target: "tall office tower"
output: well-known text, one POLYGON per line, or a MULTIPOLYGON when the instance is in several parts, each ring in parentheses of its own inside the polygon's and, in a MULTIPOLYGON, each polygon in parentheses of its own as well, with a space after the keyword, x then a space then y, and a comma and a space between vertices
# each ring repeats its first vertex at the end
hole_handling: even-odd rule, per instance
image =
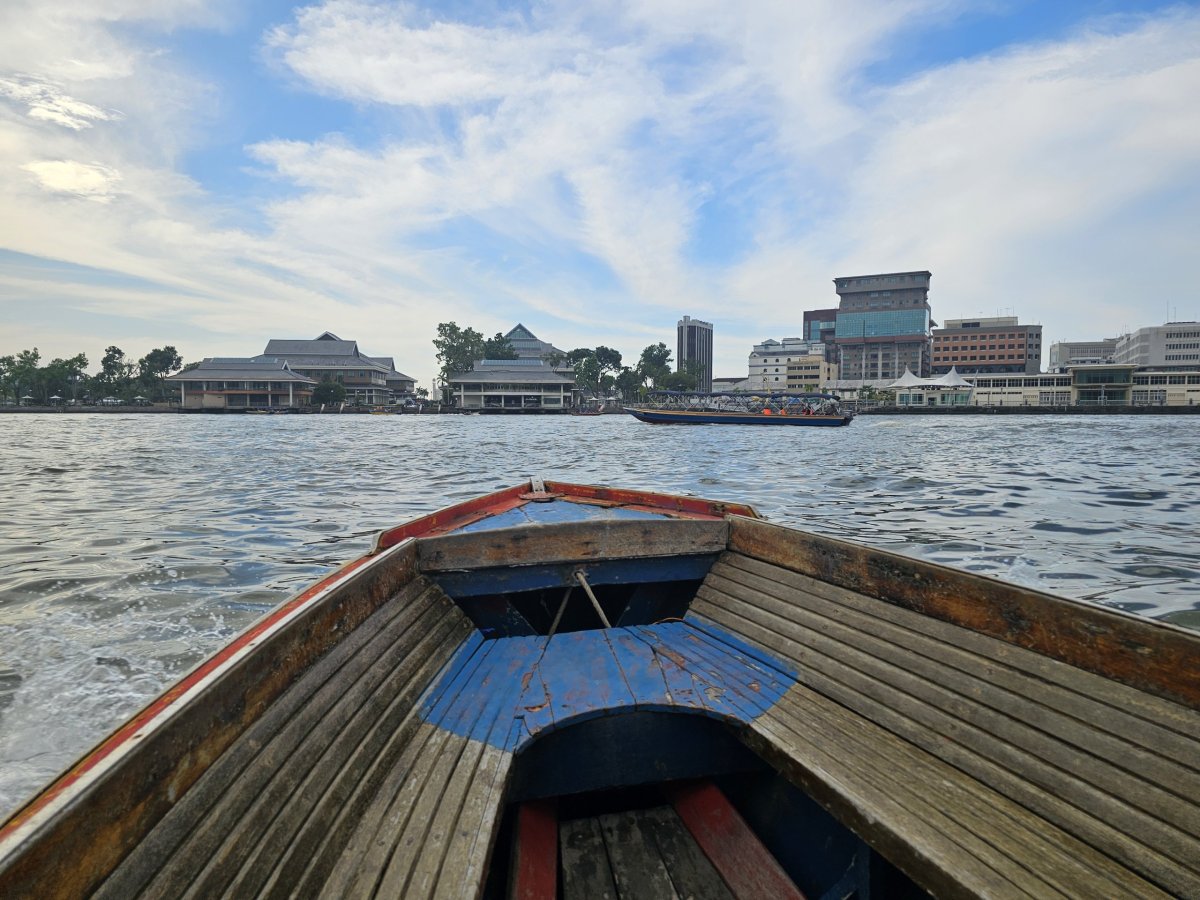
POLYGON ((698 381, 696 390, 709 393, 712 389, 712 352, 713 324, 693 319, 685 315, 677 324, 677 371, 682 372, 687 371, 689 362, 694 360, 700 364, 697 370, 698 381))
POLYGON ((899 378, 907 368, 920 377, 929 377, 931 345, 930 338, 931 312, 928 297, 931 274, 928 270, 860 276, 840 277, 833 280, 840 300, 836 319, 835 340, 840 349, 840 378, 865 381, 899 378))
POLYGON ((961 374, 1010 373, 1034 374, 1040 372, 1042 325, 1019 325, 1017 316, 968 319, 952 319, 944 321, 944 327, 933 329, 932 372, 936 375, 946 374, 954 367, 961 374))

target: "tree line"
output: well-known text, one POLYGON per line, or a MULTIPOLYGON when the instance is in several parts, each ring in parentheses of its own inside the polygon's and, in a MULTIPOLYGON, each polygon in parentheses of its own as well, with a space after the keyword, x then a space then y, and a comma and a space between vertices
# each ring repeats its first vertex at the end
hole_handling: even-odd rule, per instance
POLYGON ((89 360, 83 352, 67 359, 56 358, 43 365, 40 352, 35 348, 0 358, 0 400, 45 405, 61 402, 95 402, 110 396, 128 402, 140 396, 149 401, 159 401, 168 398, 169 389, 164 380, 167 376, 184 368, 181 357, 172 345, 154 349, 136 361, 117 346, 108 346, 100 364, 100 371, 88 375, 89 360))
MULTIPOLYGON (((555 367, 570 365, 574 372, 577 384, 585 393, 600 396, 616 393, 628 400, 643 394, 649 389, 694 390, 698 383, 698 365, 685 364, 685 371, 671 372, 672 353, 665 343, 659 342, 643 349, 635 366, 624 365, 622 354, 617 350, 601 345, 591 348, 577 348, 567 353, 548 353, 541 358, 548 364, 555 367)), ((444 386, 452 376, 470 373, 476 361, 484 359, 500 360, 517 358, 517 352, 501 333, 485 339, 482 333, 470 327, 463 328, 453 321, 437 325, 437 336, 433 341, 440 367, 439 376, 444 386)))

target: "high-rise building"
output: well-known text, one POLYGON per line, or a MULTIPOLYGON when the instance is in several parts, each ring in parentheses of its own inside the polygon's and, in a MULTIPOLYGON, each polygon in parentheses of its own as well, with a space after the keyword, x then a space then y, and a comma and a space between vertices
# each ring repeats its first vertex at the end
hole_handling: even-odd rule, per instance
POLYGON ((955 367, 959 373, 1036 373, 1040 371, 1042 325, 1020 325, 1016 316, 966 319, 947 319, 942 328, 934 328, 932 334, 932 374, 945 374, 955 367))
POLYGON ((928 299, 931 274, 928 270, 835 278, 834 282, 840 301, 836 316, 835 339, 840 351, 840 379, 875 380, 900 377, 907 368, 920 377, 928 377, 931 371, 930 342, 931 310, 928 299))
POLYGON ((689 363, 693 363, 697 378, 697 391, 708 392, 712 391, 713 327, 711 323, 693 319, 685 315, 677 324, 677 371, 684 372, 689 370, 689 363))

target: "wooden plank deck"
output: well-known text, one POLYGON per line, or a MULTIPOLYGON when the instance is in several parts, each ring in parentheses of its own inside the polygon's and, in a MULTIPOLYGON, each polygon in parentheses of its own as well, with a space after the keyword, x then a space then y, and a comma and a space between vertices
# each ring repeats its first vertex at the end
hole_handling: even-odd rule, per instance
MULTIPOLYGON (((1001 640, 732 551, 722 556, 701 588, 689 616, 703 631, 705 620, 758 643, 795 667, 798 685, 754 721, 752 744, 920 883, 947 895, 1078 896, 1200 896, 1200 760, 1193 754, 1200 718, 1194 710, 1001 640)), ((689 650, 688 664, 702 667, 711 650, 699 646, 689 650)))
POLYGON ((559 826, 561 847, 564 900, 636 900, 640 898, 693 898, 697 900, 733 900, 734 896, 675 811, 668 805, 563 821, 559 826))
MULTIPOLYGON (((153 833, 133 851, 97 891, 97 897, 311 896, 326 885, 364 816, 390 778, 418 764, 432 727, 420 721, 418 700, 464 640, 471 639, 475 630, 444 593, 426 578, 417 578, 321 661, 227 751, 168 814, 153 833)), ((448 844, 447 813, 423 808, 421 826, 440 831, 448 844)), ((460 754, 424 756, 431 763, 459 762, 460 754)), ((455 819, 463 809, 461 797, 451 796, 455 819)), ((468 764, 481 769, 478 750, 468 764)))

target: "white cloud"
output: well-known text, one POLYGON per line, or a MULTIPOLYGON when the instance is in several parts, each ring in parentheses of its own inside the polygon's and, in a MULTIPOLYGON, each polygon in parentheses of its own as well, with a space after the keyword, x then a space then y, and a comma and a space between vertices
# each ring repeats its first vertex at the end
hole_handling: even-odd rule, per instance
POLYGON ((42 187, 49 191, 67 193, 98 202, 110 202, 121 177, 116 171, 101 165, 59 160, 55 161, 41 161, 24 164, 21 168, 31 173, 42 187))
POLYGON ((1182 278, 1191 210, 1170 196, 1200 193, 1200 125, 1195 115, 1200 14, 1186 9, 928 69, 900 85, 870 86, 864 73, 896 42, 958 14, 966 4, 920 0, 790 4, 648 0, 624 5, 547 1, 522 14, 476 11, 474 19, 442 17, 413 7, 336 0, 303 8, 264 36, 265 53, 302 99, 312 91, 358 110, 342 134, 280 131, 245 148, 271 189, 244 207, 223 208, 180 168, 219 101, 154 44, 154 29, 222 26, 230 13, 198 2, 87 4, 20 2, 0 13, 0 204, 0 247, 122 278, 135 287, 95 289, 87 271, 41 287, 48 302, 102 316, 150 321, 244 341, 247 331, 301 335, 333 328, 425 379, 433 369, 430 341, 436 322, 453 318, 491 333, 521 320, 560 346, 609 342, 634 357, 652 334, 670 343, 676 318, 684 312, 717 322, 718 368, 727 374, 743 369, 750 342, 797 333, 802 309, 833 305, 832 277, 862 270, 932 268, 935 317, 1014 307, 1021 315, 1115 331, 1157 279, 1182 278), (714 206, 738 213, 708 236, 714 206), (116 26, 141 16, 138 40, 116 26), (110 203, 63 202, 68 195, 110 203))

